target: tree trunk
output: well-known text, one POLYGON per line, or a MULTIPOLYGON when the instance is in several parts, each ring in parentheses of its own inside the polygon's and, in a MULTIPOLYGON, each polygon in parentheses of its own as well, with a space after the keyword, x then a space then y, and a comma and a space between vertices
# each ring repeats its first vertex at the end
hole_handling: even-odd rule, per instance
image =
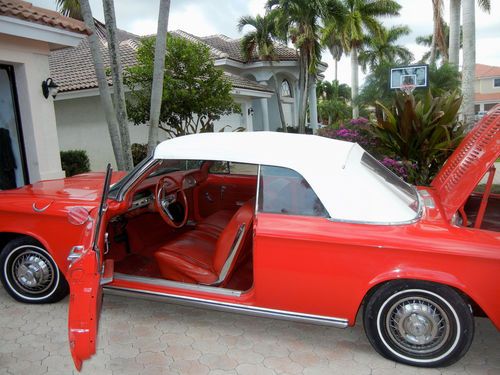
POLYGON ((335 81, 338 81, 338 60, 336 59, 334 59, 334 77, 335 81))
POLYGON ((358 51, 356 46, 353 46, 351 50, 351 91, 352 111, 352 115, 353 119, 358 118, 359 116, 359 106, 357 102, 358 92, 358 64, 359 66, 358 59, 358 51))
POLYGON ((158 132, 163 90, 165 64, 166 46, 166 42, 168 27, 168 22, 170 6, 170 0, 160 0, 160 4, 155 48, 154 67, 152 89, 151 95, 150 118, 148 142, 148 153, 151 155, 159 142, 158 132))
POLYGON ((475 0, 463 0, 462 8, 463 14, 463 58, 462 81, 462 88, 463 100, 461 110, 464 119, 464 123, 469 131, 474 125, 474 91, 475 69, 475 0))
POLYGON ((461 0, 450 0, 450 15, 449 38, 449 62, 457 67, 459 66, 460 35, 460 14, 461 0))
POLYGON ((106 76, 100 49, 100 43, 95 29, 94 20, 89 3, 89 0, 81 0, 80 3, 82 16, 86 25, 93 33, 88 38, 98 85, 101 103, 104 111, 106 120, 108 124, 108 128, 115 157, 118 170, 124 170, 125 168, 123 153, 118 123, 115 114, 106 76))
POLYGON ((303 78, 301 85, 301 101, 300 105, 299 122, 298 131, 301 135, 305 133, 305 129, 307 110, 307 106, 309 86, 309 80, 308 63, 307 59, 306 54, 301 54, 301 65, 302 63, 301 72, 303 78))
POLYGON ((125 170, 130 170, 134 167, 133 162, 128 125, 128 119, 126 109, 125 95, 123 83, 121 60, 117 35, 117 30, 114 4, 114 0, 103 0, 103 7, 107 32, 108 48, 110 56, 110 61, 113 83, 113 95, 116 116, 119 126, 122 150, 124 159, 124 166, 125 170))
MULTIPOLYGON (((284 116, 284 113, 281 98, 281 88, 278 81, 274 71, 272 72, 275 85, 275 93, 277 98, 278 108, 282 128, 285 133, 287 132, 287 128, 284 116)), ((272 62, 271 64, 271 70, 272 68, 272 62)))

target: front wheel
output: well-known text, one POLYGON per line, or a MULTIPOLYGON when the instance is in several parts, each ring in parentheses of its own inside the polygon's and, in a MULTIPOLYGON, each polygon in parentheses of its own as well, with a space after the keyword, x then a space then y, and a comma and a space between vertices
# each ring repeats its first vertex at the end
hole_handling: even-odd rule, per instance
POLYGON ((13 298, 21 302, 35 304, 51 303, 59 301, 68 294, 69 288, 67 283, 48 251, 35 240, 28 237, 20 237, 9 242, 0 253, 0 268, 1 266, 0 278, 5 289, 13 298))
POLYGON ((406 364, 423 367, 436 367, 449 365, 457 361, 466 353, 470 346, 474 335, 474 323, 472 313, 466 301, 452 288, 442 285, 418 281, 397 281, 385 284, 374 292, 365 305, 364 314, 364 327, 368 338, 373 347, 381 354, 387 358, 406 364))

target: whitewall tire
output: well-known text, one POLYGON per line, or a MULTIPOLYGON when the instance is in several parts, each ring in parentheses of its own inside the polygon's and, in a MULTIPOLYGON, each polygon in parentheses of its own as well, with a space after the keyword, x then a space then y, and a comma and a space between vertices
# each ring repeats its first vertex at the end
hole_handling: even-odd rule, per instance
POLYGON ((365 306, 364 313, 364 327, 368 338, 373 347, 381 354, 387 358, 406 364, 423 367, 436 367, 450 365, 462 357, 470 347, 474 334, 474 324, 472 312, 468 304, 458 292, 448 286, 420 281, 403 280, 388 283, 377 289, 370 297, 365 306))

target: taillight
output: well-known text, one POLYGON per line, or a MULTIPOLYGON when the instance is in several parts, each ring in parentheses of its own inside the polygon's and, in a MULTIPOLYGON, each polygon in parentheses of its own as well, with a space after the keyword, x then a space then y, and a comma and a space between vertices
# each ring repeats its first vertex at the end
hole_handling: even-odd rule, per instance
POLYGON ((73 207, 69 209, 68 214, 68 220, 71 224, 76 225, 82 225, 88 221, 90 217, 89 214, 88 210, 83 207, 77 206, 79 207, 73 207))

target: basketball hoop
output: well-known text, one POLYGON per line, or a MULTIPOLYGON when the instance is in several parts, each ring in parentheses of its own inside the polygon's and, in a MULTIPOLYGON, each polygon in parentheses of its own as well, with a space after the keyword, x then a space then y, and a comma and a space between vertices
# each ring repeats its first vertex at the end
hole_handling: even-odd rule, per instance
POLYGON ((400 90, 408 95, 411 95, 415 88, 415 85, 413 84, 407 83, 409 84, 401 84, 400 88, 399 88, 400 90))

